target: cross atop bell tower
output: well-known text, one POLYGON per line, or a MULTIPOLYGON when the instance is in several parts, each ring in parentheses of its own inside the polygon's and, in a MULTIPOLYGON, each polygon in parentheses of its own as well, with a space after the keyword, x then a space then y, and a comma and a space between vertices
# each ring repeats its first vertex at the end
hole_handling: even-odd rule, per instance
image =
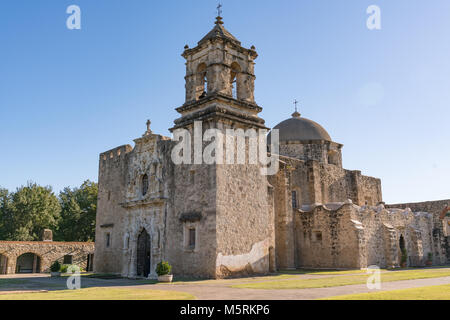
POLYGON ((256 115, 263 110, 255 103, 254 92, 255 75, 254 70, 254 61, 258 56, 254 46, 249 49, 243 47, 240 41, 235 38, 224 26, 223 18, 221 16, 221 6, 219 6, 215 24, 212 30, 198 42, 197 46, 191 49, 187 44, 182 55, 186 60, 186 74, 185 78, 186 100, 183 106, 176 109, 183 117, 176 120, 174 129, 185 125, 187 119, 198 120, 198 111, 202 110, 202 116, 206 115, 205 111, 214 109, 216 113, 221 113, 225 117, 233 116, 236 121, 245 121, 252 127, 264 128, 264 121, 256 115))

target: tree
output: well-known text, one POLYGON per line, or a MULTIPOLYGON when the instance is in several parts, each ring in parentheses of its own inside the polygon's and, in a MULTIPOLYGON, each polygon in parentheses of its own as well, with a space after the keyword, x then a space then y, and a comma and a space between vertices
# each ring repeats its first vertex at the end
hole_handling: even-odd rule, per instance
POLYGON ((23 186, 11 195, 10 207, 6 211, 9 215, 6 220, 7 222, 7 240, 24 241, 35 241, 40 240, 43 230, 47 228, 55 230, 57 227, 60 214, 60 205, 58 199, 53 192, 51 186, 44 187, 40 186, 35 183, 29 182, 27 186, 23 186))
POLYGON ((60 219, 58 230, 55 235, 55 239, 59 241, 94 241, 95 235, 95 229, 98 189, 97 183, 87 180, 78 188, 66 188, 59 194, 61 209, 61 221, 60 219))
POLYGON ((0 188, 0 240, 3 240, 8 238, 10 231, 9 229, 11 221, 10 216, 11 200, 11 196, 8 190, 6 189, 0 188))

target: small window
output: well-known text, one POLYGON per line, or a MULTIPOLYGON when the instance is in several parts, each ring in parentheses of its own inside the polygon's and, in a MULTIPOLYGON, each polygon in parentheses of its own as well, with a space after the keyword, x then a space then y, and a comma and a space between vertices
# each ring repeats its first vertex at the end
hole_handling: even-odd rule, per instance
POLYGON ((195 171, 193 170, 191 171, 190 172, 190 184, 195 184, 195 171))
POLYGON ((63 259, 63 264, 72 264, 73 262, 73 256, 71 255, 65 255, 63 259))
POLYGON ((190 230, 189 228, 189 241, 188 243, 189 249, 194 249, 196 245, 196 230, 195 228, 191 228, 190 230))
POLYGON ((109 248, 111 244, 111 237, 110 233, 106 233, 106 248, 109 248))
POLYGON ((148 191, 148 187, 149 183, 147 174, 145 174, 142 178, 142 195, 144 196, 146 195, 148 191))
POLYGON ((314 233, 314 238, 315 242, 322 242, 322 232, 318 231, 317 231, 315 232, 314 233))
POLYGON ((292 191, 292 207, 293 209, 297 209, 298 208, 297 195, 297 191, 292 191))

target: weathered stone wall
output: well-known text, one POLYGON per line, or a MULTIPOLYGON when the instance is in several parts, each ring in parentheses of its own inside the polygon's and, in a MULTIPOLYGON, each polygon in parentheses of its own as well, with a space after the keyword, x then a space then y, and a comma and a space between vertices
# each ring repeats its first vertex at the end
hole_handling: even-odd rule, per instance
POLYGON ((280 155, 306 161, 312 160, 313 161, 317 161, 324 164, 331 164, 342 168, 342 145, 334 142, 322 140, 316 141, 285 141, 280 143, 280 155))
POLYGON ((400 267, 400 249, 399 238, 403 236, 408 254, 408 266, 424 266, 428 258, 428 253, 433 251, 433 239, 432 230, 433 222, 431 214, 411 211, 402 209, 385 209, 382 204, 376 207, 365 206, 360 207, 348 202, 323 205, 304 206, 296 215, 296 224, 297 246, 299 266, 303 267, 326 268, 363 268, 373 265, 384 267, 400 267))
POLYGON ((270 247, 274 247, 274 224, 272 206, 269 202, 267 178, 260 173, 261 165, 217 165, 217 248, 218 252, 217 263, 217 273, 219 277, 247 274, 263 274, 269 272, 270 259, 269 254, 270 247))
POLYGON ((216 274, 215 266, 217 242, 216 237, 216 170, 215 165, 173 165, 173 173, 174 185, 172 197, 171 196, 173 207, 167 221, 168 224, 167 253, 168 260, 174 265, 174 274, 184 275, 194 277, 200 277, 215 278, 216 274), (195 249, 188 246, 187 239, 189 228, 195 228, 196 232, 195 249))
POLYGON ((36 255, 40 258, 40 270, 36 270, 36 272, 46 273, 51 271, 49 269, 53 262, 58 261, 63 265, 64 255, 72 255, 73 259, 71 264, 75 264, 86 270, 87 268, 87 263, 88 255, 93 254, 95 249, 94 243, 68 242, 56 242, 48 241, 24 242, 0 241, 0 256, 3 256, 3 260, 2 273, 12 274, 16 272, 16 266, 17 258, 26 253, 32 253, 36 255))
POLYGON ((433 228, 432 232, 433 236, 433 264, 441 264, 450 263, 449 246, 449 237, 444 234, 444 225, 445 221, 441 220, 441 215, 443 210, 450 205, 450 199, 448 200, 430 201, 426 202, 398 204, 386 205, 387 208, 410 208, 414 212, 427 212, 433 215, 433 228))
POLYGON ((308 207, 304 207, 300 212, 295 215, 296 226, 297 250, 299 267, 310 268, 352 268, 359 267, 359 255, 360 251, 357 225, 351 221, 351 204, 345 205, 337 210, 333 204, 325 206, 321 205, 308 207))
POLYGON ((289 168, 289 194, 296 189, 299 201, 299 206, 304 205, 318 203, 345 202, 348 199, 361 206, 368 202, 368 205, 375 205, 382 201, 381 184, 382 180, 362 175, 360 171, 354 171, 346 170, 336 165, 324 164, 317 161, 303 161, 281 155, 281 160, 286 163, 286 167, 289 168))
MULTIPOLYGON (((276 175, 268 177, 268 181, 273 189, 273 204, 275 231, 274 235, 275 241, 276 265, 278 269, 288 269, 295 268, 295 248, 293 210, 292 194, 289 187, 289 181, 293 172, 292 167, 288 162, 282 161, 280 164, 280 169, 276 175)), ((299 189, 295 189, 297 193, 297 197, 301 197, 302 193, 299 189)), ((297 203, 302 199, 297 199, 297 203)))
POLYGON ((126 181, 128 169, 128 161, 129 153, 134 149, 129 145, 125 145, 100 154, 99 165, 99 184, 98 199, 96 221, 96 252, 94 258, 94 264, 95 272, 102 273, 121 273, 123 261, 123 253, 117 248, 122 248, 123 242, 123 221, 126 211, 120 204, 125 200, 126 185, 126 181), (107 238, 109 234, 110 244, 111 245, 107 246, 107 238))
POLYGON ((382 204, 376 207, 364 206, 354 212, 353 219, 361 222, 364 229, 365 245, 367 252, 367 266, 374 265, 385 267, 400 266, 400 236, 403 236, 408 256, 407 266, 425 266, 428 257, 428 253, 432 251, 433 241, 431 232, 433 223, 431 214, 420 212, 413 213, 411 210, 397 209, 385 209, 382 204), (388 232, 394 231, 393 235, 388 232))

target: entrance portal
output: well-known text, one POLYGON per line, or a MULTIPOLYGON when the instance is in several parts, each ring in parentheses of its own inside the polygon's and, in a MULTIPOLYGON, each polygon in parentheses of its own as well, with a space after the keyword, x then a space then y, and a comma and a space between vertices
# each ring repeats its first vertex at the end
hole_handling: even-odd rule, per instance
POLYGON ((150 273, 151 265, 151 241, 150 236, 145 229, 141 233, 138 238, 137 245, 137 276, 147 277, 150 273))
POLYGON ((16 273, 40 273, 40 257, 33 253, 27 253, 23 254, 17 258, 16 267, 16 273))

